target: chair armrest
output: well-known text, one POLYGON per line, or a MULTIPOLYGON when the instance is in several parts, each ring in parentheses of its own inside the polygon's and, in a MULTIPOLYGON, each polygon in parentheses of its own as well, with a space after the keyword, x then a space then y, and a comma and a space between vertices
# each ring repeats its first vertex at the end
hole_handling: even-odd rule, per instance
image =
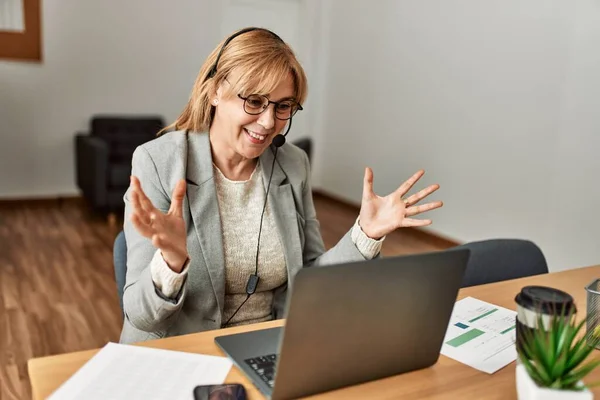
POLYGON ((95 206, 102 206, 106 204, 107 200, 107 180, 109 149, 108 144, 103 140, 99 138, 81 133, 75 135, 75 149, 77 184, 82 191, 85 197, 95 206))

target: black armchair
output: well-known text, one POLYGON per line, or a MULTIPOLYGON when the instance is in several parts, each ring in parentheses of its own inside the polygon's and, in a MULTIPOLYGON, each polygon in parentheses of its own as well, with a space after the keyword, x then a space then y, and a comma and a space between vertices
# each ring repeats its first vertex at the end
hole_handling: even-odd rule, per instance
POLYGON ((131 163, 132 155, 136 147, 156 137, 157 132, 164 127, 163 119, 155 116, 143 117, 122 117, 96 116, 91 119, 91 131, 87 133, 77 133, 75 139, 76 182, 84 197, 95 211, 107 212, 120 210, 123 206, 123 197, 129 185, 129 178, 131 174, 131 163))

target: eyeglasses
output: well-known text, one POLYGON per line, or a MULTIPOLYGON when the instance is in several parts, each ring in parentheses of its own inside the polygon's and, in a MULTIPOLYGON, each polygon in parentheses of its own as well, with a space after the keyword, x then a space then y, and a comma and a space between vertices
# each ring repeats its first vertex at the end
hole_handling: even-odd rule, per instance
POLYGON ((278 102, 270 101, 266 96, 258 94, 252 94, 246 97, 238 94, 238 97, 244 101, 244 110, 247 114, 256 115, 260 114, 266 110, 270 104, 274 104, 276 118, 280 120, 288 120, 292 118, 298 110, 303 110, 302 106, 294 100, 286 100, 278 102))

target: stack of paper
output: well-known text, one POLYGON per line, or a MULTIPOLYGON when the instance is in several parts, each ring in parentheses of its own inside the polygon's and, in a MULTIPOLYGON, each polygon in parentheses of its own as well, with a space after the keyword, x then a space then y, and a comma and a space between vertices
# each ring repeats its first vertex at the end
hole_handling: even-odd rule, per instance
POLYGON ((50 396, 50 400, 75 399, 97 400, 114 399, 192 399, 194 386, 201 385, 222 384, 233 364, 226 358, 119 344, 109 343, 91 359, 66 382, 50 396))
POLYGON ((455 303, 453 311, 443 344, 441 354, 477 369, 492 374, 515 360, 517 356, 515 343, 516 339, 515 327, 516 323, 516 312, 471 297, 467 297, 455 303))

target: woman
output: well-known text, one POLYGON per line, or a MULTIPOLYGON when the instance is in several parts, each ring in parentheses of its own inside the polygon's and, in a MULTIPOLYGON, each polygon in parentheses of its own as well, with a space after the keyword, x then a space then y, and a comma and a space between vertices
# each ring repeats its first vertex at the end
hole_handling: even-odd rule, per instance
POLYGON ((441 206, 442 202, 414 205, 439 188, 433 185, 403 200, 402 198, 422 175, 421 170, 388 197, 379 197, 372 190, 373 175, 370 169, 365 170, 363 197, 359 217, 348 233, 330 251, 325 251, 312 199, 308 157, 302 150, 286 142, 282 130, 290 127, 294 114, 301 109, 307 93, 306 76, 291 49, 275 34, 265 29, 249 28, 235 33, 212 52, 201 69, 186 107, 175 123, 164 130, 169 132, 139 147, 133 155, 131 185, 125 196, 125 232, 128 249, 127 275, 123 298, 125 319, 120 342, 132 342, 282 318, 288 286, 299 268, 368 259, 378 256, 385 235, 400 227, 429 225, 431 220, 417 220, 410 217, 441 206))

